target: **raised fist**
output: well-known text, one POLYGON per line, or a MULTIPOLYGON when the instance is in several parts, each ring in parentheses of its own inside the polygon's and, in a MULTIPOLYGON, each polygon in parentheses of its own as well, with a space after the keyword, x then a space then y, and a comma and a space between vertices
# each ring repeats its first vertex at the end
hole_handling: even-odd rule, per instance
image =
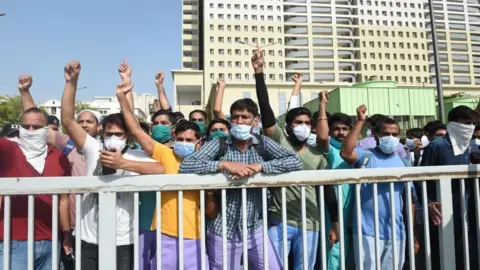
POLYGON ((217 82, 218 89, 219 88, 224 89, 226 86, 226 82, 221 78, 219 78, 217 82))
POLYGON ((156 85, 159 86, 159 84, 163 84, 165 76, 164 78, 164 71, 161 71, 156 73, 155 82, 156 85))
POLYGON ((366 105, 360 105, 357 109, 357 120, 361 121, 365 121, 367 116, 366 115, 367 108, 366 105))
POLYGON ((325 91, 320 92, 319 96, 320 98, 320 102, 327 103, 328 101, 328 90, 323 90, 325 91))
POLYGON ((132 70, 128 63, 124 60, 123 61, 120 65, 118 69, 118 71, 123 81, 127 81, 130 80, 132 72, 132 70))
POLYGON ((31 86, 33 81, 31 76, 29 75, 20 75, 18 79, 18 89, 21 91, 28 91, 31 86))
POLYGON ((64 70, 65 80, 68 82, 77 82, 78 80, 81 69, 81 67, 80 62, 76 61, 71 61, 66 65, 64 70))
POLYGON ((300 83, 300 85, 303 81, 303 77, 302 74, 298 73, 296 73, 292 78, 292 80, 296 83, 300 83))
POLYGON ((251 62, 252 60, 252 65, 254 69, 257 73, 257 71, 259 72, 263 71, 264 61, 263 51, 262 50, 258 44, 257 45, 257 51, 252 57, 251 62))
POLYGON ((128 93, 133 90, 134 85, 129 83, 122 83, 117 85, 116 93, 119 94, 124 94, 124 95, 128 93))

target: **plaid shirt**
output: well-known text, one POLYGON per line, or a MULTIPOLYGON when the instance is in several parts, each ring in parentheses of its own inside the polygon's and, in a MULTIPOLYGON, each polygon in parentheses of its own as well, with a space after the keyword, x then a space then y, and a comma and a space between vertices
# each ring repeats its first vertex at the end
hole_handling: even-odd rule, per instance
MULTIPOLYGON (((302 163, 294 153, 282 147, 269 138, 262 136, 264 140, 264 148, 270 160, 265 161, 257 152, 253 144, 259 144, 258 138, 254 137, 250 140, 249 146, 245 152, 238 151, 233 144, 230 136, 226 140, 228 150, 225 156, 220 160, 224 161, 235 162, 247 164, 261 164, 263 168, 263 172, 269 174, 275 174, 288 172, 302 169, 302 163)), ((220 149, 220 144, 218 138, 202 147, 199 151, 194 153, 184 160, 180 167, 180 173, 189 173, 200 174, 217 173, 220 161, 214 160, 220 149)), ((227 216, 227 238, 232 239, 235 234, 242 234, 242 202, 241 189, 228 189, 227 194, 226 210, 227 216)), ((261 189, 247 189, 247 229, 249 234, 254 233, 262 224, 262 193, 261 189)), ((222 235, 222 220, 221 213, 213 220, 207 219, 207 226, 208 230, 218 235, 222 235)))

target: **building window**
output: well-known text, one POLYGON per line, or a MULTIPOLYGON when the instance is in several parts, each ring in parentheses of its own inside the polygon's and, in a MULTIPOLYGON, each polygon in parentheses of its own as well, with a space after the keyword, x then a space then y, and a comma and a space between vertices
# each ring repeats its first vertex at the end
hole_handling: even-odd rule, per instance
POLYGON ((249 54, 249 50, 247 49, 245 49, 244 53, 247 57, 249 54))
POLYGON ((214 31, 214 25, 210 25, 210 30, 213 31, 214 31))
POLYGON ((219 67, 224 67, 224 61, 219 61, 219 67))
POLYGON ((273 50, 269 50, 269 56, 274 56, 274 51, 273 50))
POLYGON ((246 24, 244 27, 244 31, 247 32, 248 32, 248 26, 246 24))
POLYGON ((235 79, 238 81, 242 80, 241 79, 241 74, 237 73, 236 75, 235 73, 235 79))
POLYGON ((214 4, 212 3, 210 3, 210 8, 214 8, 214 4))
POLYGON ((210 37, 210 42, 213 43, 214 43, 214 37, 210 37))
POLYGON ((249 61, 245 61, 244 65, 247 69, 249 66, 249 61))
POLYGON ((275 63, 274 62, 270 62, 269 65, 270 68, 275 68, 275 63))
POLYGON ((274 32, 274 28, 271 26, 269 27, 268 28, 269 33, 270 32, 274 32))
POLYGON ((219 53, 220 55, 224 55, 224 49, 219 49, 219 53))
POLYGON ((214 61, 210 61, 210 66, 213 67, 214 67, 214 61))
POLYGON ((210 19, 214 19, 214 14, 210 14, 210 19))
POLYGON ((232 74, 230 73, 228 73, 228 80, 232 80, 232 74))
POLYGON ((269 77, 270 80, 273 81, 275 80, 275 75, 274 74, 270 74, 269 77))
POLYGON ((214 55, 214 49, 210 49, 210 54, 213 55, 214 55))
POLYGON ((241 62, 240 61, 236 61, 235 63, 235 67, 237 68, 241 68, 241 62))
POLYGON ((213 79, 215 78, 214 73, 210 73, 210 79, 214 80, 213 79))
POLYGON ((245 74, 245 79, 248 80, 249 80, 249 74, 245 74))
POLYGON ((235 51, 235 55, 241 55, 241 50, 240 49, 236 49, 235 51))
POLYGON ((231 68, 232 66, 232 61, 228 61, 228 67, 231 68))

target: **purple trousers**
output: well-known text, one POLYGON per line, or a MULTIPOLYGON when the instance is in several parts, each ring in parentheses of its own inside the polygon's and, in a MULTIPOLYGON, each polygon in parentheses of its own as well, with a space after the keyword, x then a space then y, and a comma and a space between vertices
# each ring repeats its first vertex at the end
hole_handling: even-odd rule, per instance
MULTIPOLYGON (((156 231, 152 231, 140 229, 139 242, 139 252, 140 270, 157 270, 157 256, 156 235, 156 231)), ((173 269, 171 270, 179 269, 179 255, 178 253, 179 249, 178 245, 179 241, 178 238, 162 234, 162 245, 161 249, 162 261, 162 269, 173 269)), ((189 270, 201 269, 201 243, 200 239, 183 239, 183 246, 184 250, 183 253, 184 269, 189 270)), ((206 269, 208 269, 208 258, 206 258, 206 269)))
MULTIPOLYGON (((263 228, 259 228, 254 234, 249 234, 247 238, 248 252, 248 257, 250 269, 257 270, 263 270, 266 263, 269 265, 269 269, 274 270, 283 269, 278 256, 270 239, 268 237, 268 262, 264 263, 264 257, 263 228)), ((210 270, 219 270, 223 269, 223 252, 222 245, 223 247, 222 237, 210 232, 207 232, 207 252, 210 264, 210 270)), ((232 270, 241 270, 241 265, 243 250, 242 237, 240 234, 236 234, 232 239, 227 239, 227 262, 228 264, 227 269, 232 270)))

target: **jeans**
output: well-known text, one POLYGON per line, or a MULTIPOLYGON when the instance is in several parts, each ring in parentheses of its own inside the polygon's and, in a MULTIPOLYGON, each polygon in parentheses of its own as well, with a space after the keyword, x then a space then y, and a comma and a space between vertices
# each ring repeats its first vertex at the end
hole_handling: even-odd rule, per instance
MULTIPOLYGON (((34 242, 34 270, 48 270, 52 269, 52 245, 51 241, 45 240, 39 240, 34 242)), ((11 254, 11 270, 22 269, 28 269, 28 241, 23 241, 11 240, 11 244, 10 248, 11 254)), ((3 259, 4 243, 2 239, 0 242, 0 268, 3 268, 3 259)))
MULTIPOLYGON (((405 258, 405 249, 406 242, 404 239, 403 241, 397 240, 394 244, 392 240, 384 240, 380 239, 380 245, 379 249, 380 264, 381 264, 380 268, 383 270, 402 269, 404 264, 405 258), (397 245, 397 252, 398 264, 396 267, 394 264, 393 251, 393 244, 397 245)), ((373 270, 377 269, 376 265, 375 248, 375 237, 371 236, 362 235, 362 243, 363 251, 362 249, 363 269, 366 270, 373 270)), ((358 246, 358 237, 356 233, 353 237, 354 241, 355 265, 358 267, 360 260, 358 246)))
MULTIPOLYGON (((287 225, 287 254, 289 254, 291 249, 293 253, 293 264, 295 270, 303 270, 303 247, 302 228, 299 228, 287 225)), ((282 223, 278 223, 268 229, 269 236, 281 261, 281 265, 283 266, 283 258, 284 254, 283 249, 283 227, 282 223)), ((319 236, 319 232, 313 231, 307 231, 307 245, 308 265, 308 269, 314 269, 316 259, 318 242, 319 236)))
MULTIPOLYGON (((89 270, 99 270, 98 261, 98 245, 89 243, 82 241, 81 246, 81 261, 82 269, 89 270)), ((133 269, 134 263, 134 248, 133 244, 131 245, 116 246, 116 265, 116 270, 129 270, 133 269)))

